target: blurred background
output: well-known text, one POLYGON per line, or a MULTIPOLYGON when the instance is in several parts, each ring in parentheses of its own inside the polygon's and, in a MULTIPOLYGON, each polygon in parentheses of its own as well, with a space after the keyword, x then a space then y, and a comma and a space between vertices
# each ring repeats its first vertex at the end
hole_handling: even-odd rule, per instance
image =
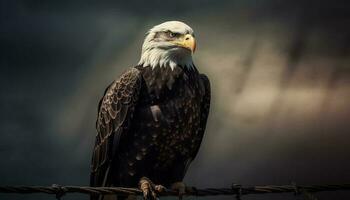
MULTIPOLYGON (((212 84, 212 104, 205 137, 198 156, 190 168, 185 179, 186 184, 201 187, 230 187, 232 182, 244 185, 287 184, 293 181, 299 184, 321 184, 350 182, 350 55, 350 5, 346 0, 332 1, 227 0, 127 1, 46 1, 40 0, 2 1, 0 6, 0 185, 88 185, 90 160, 95 133, 95 121, 98 102, 107 86, 125 70, 138 62, 145 32, 154 25, 170 20, 182 20, 194 29, 198 44, 194 60, 199 70, 209 76, 212 84)), ((245 200, 284 199, 302 199, 291 194, 243 196, 245 200)), ((320 199, 350 199, 350 192, 324 192, 315 194, 320 199)), ((56 199, 48 195, 0 195, 0 199, 56 199)), ((62 199, 87 199, 87 195, 69 194, 62 199)), ((232 197, 189 198, 190 199, 232 199, 232 197)))

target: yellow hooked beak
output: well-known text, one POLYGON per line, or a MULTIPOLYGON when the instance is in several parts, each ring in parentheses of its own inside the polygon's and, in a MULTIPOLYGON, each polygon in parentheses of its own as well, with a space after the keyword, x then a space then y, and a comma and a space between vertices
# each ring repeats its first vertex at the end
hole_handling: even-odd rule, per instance
POLYGON ((196 48, 196 42, 194 37, 190 34, 186 34, 186 35, 177 41, 172 42, 177 45, 188 49, 191 50, 192 53, 194 53, 196 48))

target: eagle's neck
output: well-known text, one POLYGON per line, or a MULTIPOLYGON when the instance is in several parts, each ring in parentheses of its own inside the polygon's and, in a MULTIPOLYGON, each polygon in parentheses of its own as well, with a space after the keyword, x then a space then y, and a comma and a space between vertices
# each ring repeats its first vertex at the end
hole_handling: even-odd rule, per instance
POLYGON ((150 68, 154 69, 157 67, 163 68, 170 67, 173 71, 177 66, 181 66, 189 69, 194 68, 192 57, 191 53, 186 50, 178 50, 180 49, 173 50, 169 49, 151 48, 147 48, 143 50, 140 60, 138 64, 139 66, 148 67, 152 67, 150 68))
POLYGON ((153 68, 150 66, 142 66, 140 65, 135 67, 140 70, 146 85, 148 89, 147 90, 152 97, 152 99, 161 99, 165 94, 170 95, 175 94, 177 90, 181 89, 185 86, 191 88, 195 84, 199 74, 195 66, 192 68, 186 68, 179 66, 175 66, 174 70, 168 66, 164 67, 156 66, 153 68))

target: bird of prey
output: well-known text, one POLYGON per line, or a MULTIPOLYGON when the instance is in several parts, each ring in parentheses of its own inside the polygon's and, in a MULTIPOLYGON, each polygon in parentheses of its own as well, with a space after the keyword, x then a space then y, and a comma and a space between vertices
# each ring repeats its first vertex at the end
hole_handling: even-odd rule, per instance
MULTIPOLYGON (((97 132, 91 165, 90 185, 98 187, 140 187, 145 199, 156 199, 156 193, 164 187, 176 189, 183 194, 185 186, 182 181, 189 166, 197 154, 205 131, 210 105, 210 83, 208 77, 198 71, 193 62, 192 57, 196 47, 196 42, 192 28, 182 22, 176 21, 169 21, 155 26, 148 31, 143 43, 141 59, 137 65, 129 69, 107 87, 98 107, 98 115, 96 125, 97 132)), ((102 196, 92 195, 90 199, 107 199, 102 196)), ((116 197, 120 200, 128 197, 116 197)))

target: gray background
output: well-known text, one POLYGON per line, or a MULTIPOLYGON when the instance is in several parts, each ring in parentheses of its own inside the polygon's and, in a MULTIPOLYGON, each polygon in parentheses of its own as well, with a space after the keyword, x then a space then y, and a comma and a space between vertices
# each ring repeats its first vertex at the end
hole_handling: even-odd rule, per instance
MULTIPOLYGON (((210 77, 212 85, 212 105, 205 138, 198 156, 186 175, 186 184, 201 187, 229 187, 233 182, 245 185, 288 184, 292 181, 302 184, 314 184, 350 182, 349 130, 350 104, 350 59, 349 55, 350 37, 350 15, 348 1, 300 1, 256 0, 150 1, 45 1, 34 0, 20 1, 9 1, 0 3, 0 163, 0 185, 49 185, 56 183, 63 185, 88 185, 90 157, 95 133, 94 126, 98 101, 107 85, 129 67, 135 65, 138 61, 145 32, 154 25, 169 20, 181 20, 187 23, 195 30, 198 46, 194 59, 198 68, 210 77)), ((315 194, 320 199, 350 199, 350 193, 340 192, 326 192, 315 194)), ((290 194, 281 195, 247 195, 243 199, 301 199, 290 194)), ((47 195, 0 195, 0 199, 55 199, 47 195)), ((64 199, 88 199, 83 195, 66 195, 64 199)), ((194 199, 232 199, 233 197, 216 197, 194 199)))

